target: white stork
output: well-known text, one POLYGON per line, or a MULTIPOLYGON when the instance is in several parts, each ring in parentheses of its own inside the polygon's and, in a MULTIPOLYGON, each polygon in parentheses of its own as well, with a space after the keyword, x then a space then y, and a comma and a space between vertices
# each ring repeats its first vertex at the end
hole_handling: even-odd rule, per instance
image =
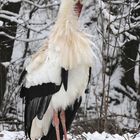
POLYGON ((21 97, 25 97, 25 131, 28 136, 31 140, 35 140, 41 138, 41 140, 62 140, 64 135, 65 140, 67 140, 67 132, 81 103, 81 97, 84 93, 88 83, 89 76, 89 72, 93 64, 93 52, 91 48, 91 42, 87 37, 84 32, 80 31, 78 24, 78 18, 80 14, 84 0, 61 0, 60 10, 59 11, 57 20, 47 42, 40 50, 33 55, 31 61, 25 68, 22 74, 19 83, 23 82, 24 77, 24 82, 20 94, 21 97))

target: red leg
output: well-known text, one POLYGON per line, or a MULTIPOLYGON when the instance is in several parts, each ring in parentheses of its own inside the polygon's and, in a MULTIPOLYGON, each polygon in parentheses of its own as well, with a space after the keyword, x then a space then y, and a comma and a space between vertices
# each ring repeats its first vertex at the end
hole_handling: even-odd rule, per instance
POLYGON ((53 117, 53 122, 56 132, 56 134, 57 140, 60 140, 60 136, 59 127, 59 122, 58 113, 55 111, 54 110, 53 117))
POLYGON ((66 124, 65 111, 61 111, 60 116, 61 121, 63 129, 64 135, 65 140, 68 140, 67 135, 66 124))

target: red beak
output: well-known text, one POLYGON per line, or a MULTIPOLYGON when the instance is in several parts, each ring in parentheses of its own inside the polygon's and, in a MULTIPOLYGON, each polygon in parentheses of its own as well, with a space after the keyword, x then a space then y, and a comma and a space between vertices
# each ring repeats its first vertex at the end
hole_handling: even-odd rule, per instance
POLYGON ((81 4, 80 0, 78 0, 78 1, 75 6, 75 11, 77 11, 78 17, 80 16, 83 5, 84 4, 81 4))

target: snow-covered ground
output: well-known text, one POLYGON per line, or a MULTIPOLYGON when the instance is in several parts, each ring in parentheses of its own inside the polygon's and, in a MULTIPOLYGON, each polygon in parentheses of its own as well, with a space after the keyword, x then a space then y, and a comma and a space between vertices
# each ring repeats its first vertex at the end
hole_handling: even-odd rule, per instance
MULTIPOLYGON (((74 136, 68 135, 69 139, 70 140, 140 140, 140 133, 138 134, 130 134, 128 133, 121 136, 117 134, 112 135, 104 132, 102 133, 94 132, 93 134, 89 133, 85 133, 86 132, 82 133, 82 134, 78 136, 74 136)), ((3 131, 1 132, 0 133, 0 140, 26 140, 25 136, 23 131, 17 132, 3 131)))
POLYGON ((0 132, 0 140, 24 140, 25 138, 25 136, 23 131, 17 132, 13 132, 7 131, 3 130, 5 131, 0 132))

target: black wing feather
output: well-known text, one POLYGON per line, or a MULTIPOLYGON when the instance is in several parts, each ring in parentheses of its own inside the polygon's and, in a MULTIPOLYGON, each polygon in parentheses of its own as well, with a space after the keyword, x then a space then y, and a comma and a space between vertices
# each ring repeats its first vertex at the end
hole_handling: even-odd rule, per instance
MULTIPOLYGON (((50 87, 48 91, 46 87, 45 90, 46 88, 46 95, 45 97, 45 92, 40 90, 42 89, 42 87, 40 84, 38 87, 38 95, 37 92, 33 90, 33 86, 31 90, 26 88, 24 88, 25 93, 21 93, 25 95, 25 102, 26 100, 25 107, 25 133, 29 135, 27 136, 30 136, 30 132, 33 119, 37 116, 39 120, 40 119, 41 120, 47 109, 49 105, 52 95, 49 93, 50 89, 50 87), (40 93, 43 93, 43 96, 41 96, 42 94, 40 93)), ((60 89, 61 85, 60 84, 58 89, 58 87, 52 90, 55 92, 56 92, 60 89)))
POLYGON ((43 97, 54 94, 56 92, 60 89, 61 84, 59 85, 55 85, 55 83, 44 83, 41 85, 31 86, 30 88, 22 87, 20 94, 20 97, 27 97, 31 99, 33 99, 37 97, 43 97))
POLYGON ((42 99, 38 109, 37 115, 38 119, 42 120, 43 116, 45 113, 48 107, 52 96, 47 96, 43 98, 42 99))
POLYGON ((27 100, 29 99, 26 100, 25 111, 25 132, 27 136, 27 133, 29 137, 30 136, 30 132, 32 121, 35 117, 38 109, 41 101, 41 97, 38 97, 32 100, 27 100))
POLYGON ((65 70, 63 67, 62 70, 61 74, 62 80, 62 82, 64 86, 65 91, 67 91, 68 81, 68 70, 65 70))

